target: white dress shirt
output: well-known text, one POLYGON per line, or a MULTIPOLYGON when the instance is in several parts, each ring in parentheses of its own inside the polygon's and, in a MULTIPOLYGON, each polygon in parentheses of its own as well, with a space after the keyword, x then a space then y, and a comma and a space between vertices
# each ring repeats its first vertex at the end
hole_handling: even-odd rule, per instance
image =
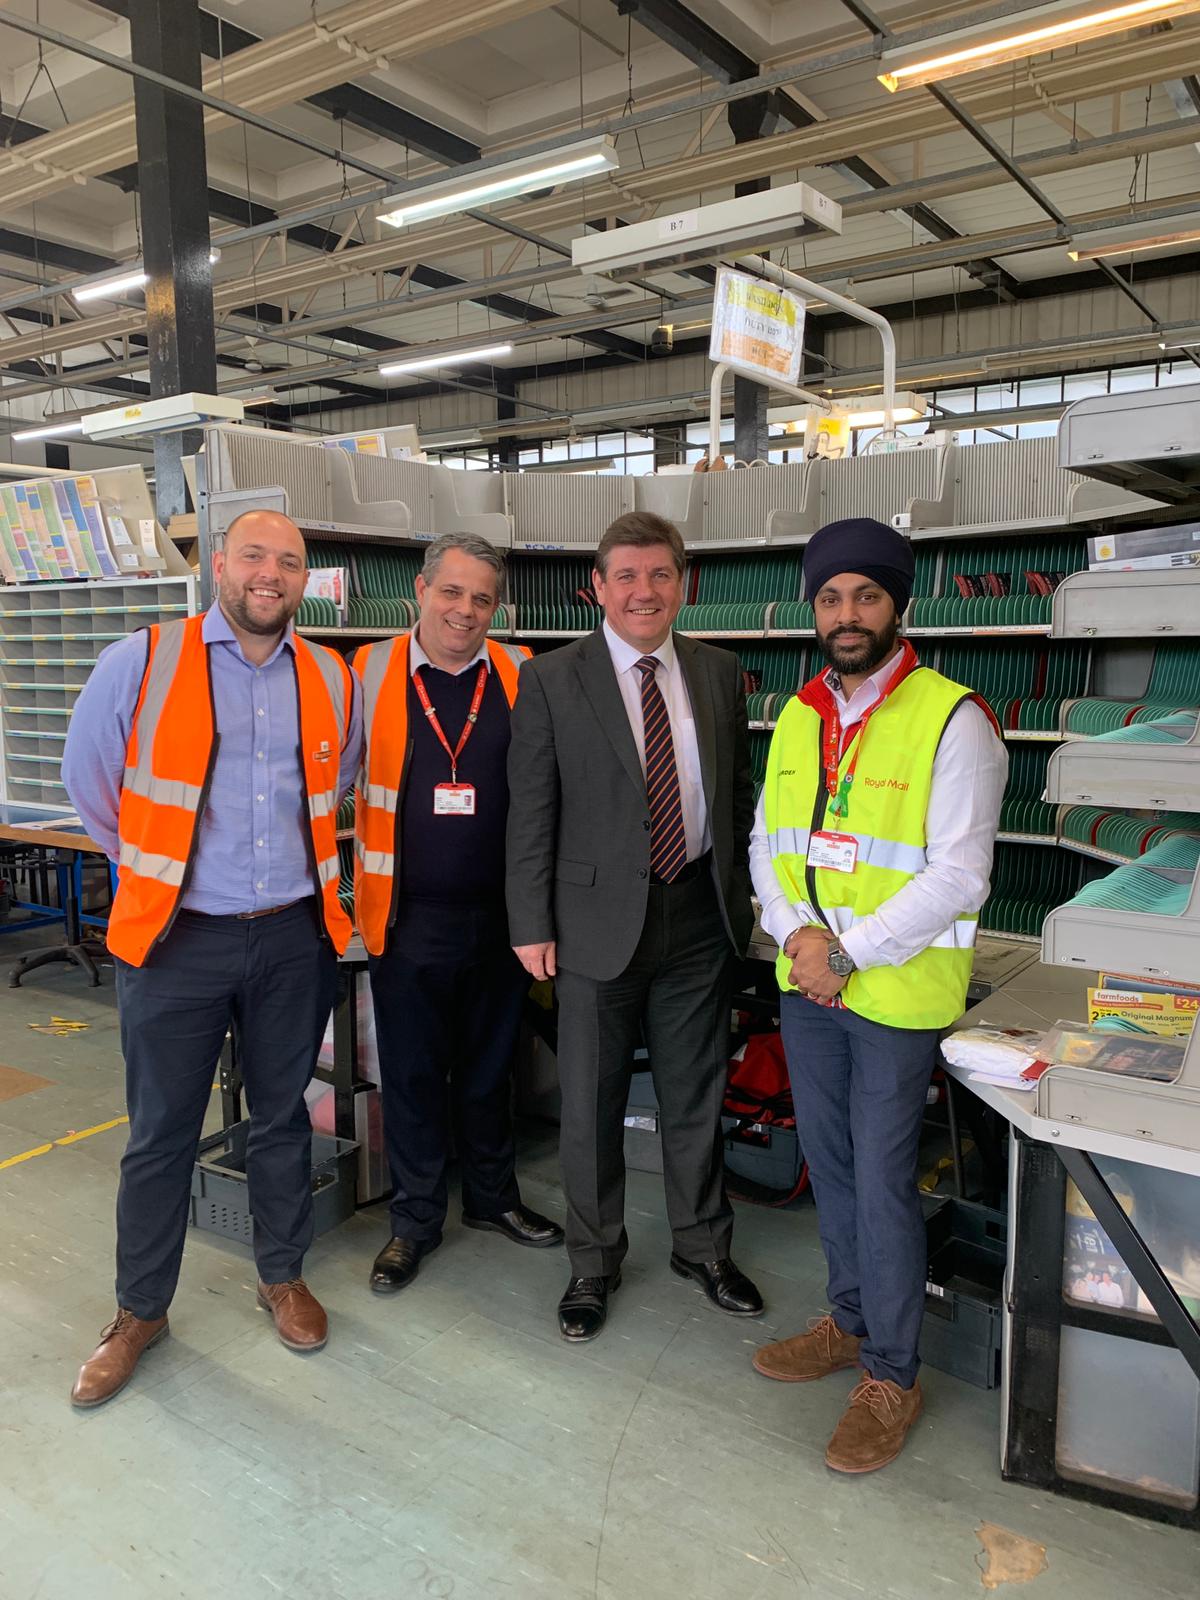
MULTIPOLYGON (((841 935, 840 942, 859 968, 901 965, 926 948, 961 915, 976 912, 988 897, 993 846, 1008 772, 1007 752, 982 709, 971 701, 959 706, 946 727, 934 761, 926 824, 926 866, 875 912, 841 935)), ((761 903, 761 926, 779 946, 799 927, 822 920, 807 902, 792 903, 782 891, 773 868, 760 795, 750 847, 750 865, 755 892, 761 903)), ((832 669, 826 675, 844 730, 863 717, 900 667, 901 655, 897 654, 846 698, 832 669)))
MULTIPOLYGON (((410 676, 415 676, 417 669, 423 665, 436 666, 421 646, 417 631, 415 627, 410 636, 409 651, 410 676)), ((491 672, 491 660, 488 648, 486 636, 472 659, 453 671, 450 675, 457 676, 468 670, 477 666, 481 660, 491 672)))
POLYGON ((642 673, 635 665, 645 655, 653 655, 659 663, 655 677, 667 706, 679 780, 688 861, 694 860, 711 847, 697 737, 691 704, 671 633, 655 651, 642 651, 621 639, 605 620, 603 629, 644 775, 646 766, 642 706, 642 673))

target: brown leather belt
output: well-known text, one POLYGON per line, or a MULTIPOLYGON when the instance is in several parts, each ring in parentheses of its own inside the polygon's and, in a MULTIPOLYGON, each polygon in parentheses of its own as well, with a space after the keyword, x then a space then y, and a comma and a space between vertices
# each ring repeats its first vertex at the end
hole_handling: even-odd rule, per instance
POLYGON ((253 920, 275 915, 301 903, 301 900, 297 899, 277 906, 263 909, 232 914, 237 920, 253 920))

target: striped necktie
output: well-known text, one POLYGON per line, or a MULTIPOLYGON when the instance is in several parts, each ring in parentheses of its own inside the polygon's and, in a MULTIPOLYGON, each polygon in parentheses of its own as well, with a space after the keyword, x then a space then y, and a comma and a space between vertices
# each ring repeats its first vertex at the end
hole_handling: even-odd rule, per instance
POLYGON ((662 882, 671 883, 687 862, 687 852, 681 796, 669 715, 665 699, 656 681, 657 657, 644 656, 635 663, 642 674, 641 698, 642 703, 647 793, 651 824, 650 866, 652 874, 662 882))

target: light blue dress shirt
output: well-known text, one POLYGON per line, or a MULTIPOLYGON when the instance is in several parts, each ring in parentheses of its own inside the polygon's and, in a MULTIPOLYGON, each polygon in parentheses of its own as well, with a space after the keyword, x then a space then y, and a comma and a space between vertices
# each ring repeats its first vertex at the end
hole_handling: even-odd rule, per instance
MULTIPOLYGON (((219 745, 189 881, 181 904, 188 909, 223 915, 266 909, 318 892, 307 849, 307 811, 299 755, 298 697, 293 661, 295 647, 292 626, 261 667, 247 661, 224 613, 215 602, 203 621, 202 638, 208 647, 219 745)), ((115 861, 119 853, 118 814, 127 747, 146 659, 146 641, 141 631, 106 647, 78 698, 68 731, 61 773, 70 798, 87 830, 115 861)), ((351 788, 360 763, 362 727, 358 679, 351 673, 353 704, 339 770, 339 797, 351 788)))

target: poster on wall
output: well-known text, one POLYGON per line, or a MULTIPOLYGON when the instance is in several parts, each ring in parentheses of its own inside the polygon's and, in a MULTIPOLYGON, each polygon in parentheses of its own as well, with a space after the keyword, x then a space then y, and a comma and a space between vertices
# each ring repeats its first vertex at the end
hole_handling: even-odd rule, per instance
POLYGON ((768 382, 797 386, 802 369, 802 348, 805 313, 805 300, 791 291, 724 266, 718 272, 714 300, 709 357, 715 363, 725 363, 741 373, 768 382))

